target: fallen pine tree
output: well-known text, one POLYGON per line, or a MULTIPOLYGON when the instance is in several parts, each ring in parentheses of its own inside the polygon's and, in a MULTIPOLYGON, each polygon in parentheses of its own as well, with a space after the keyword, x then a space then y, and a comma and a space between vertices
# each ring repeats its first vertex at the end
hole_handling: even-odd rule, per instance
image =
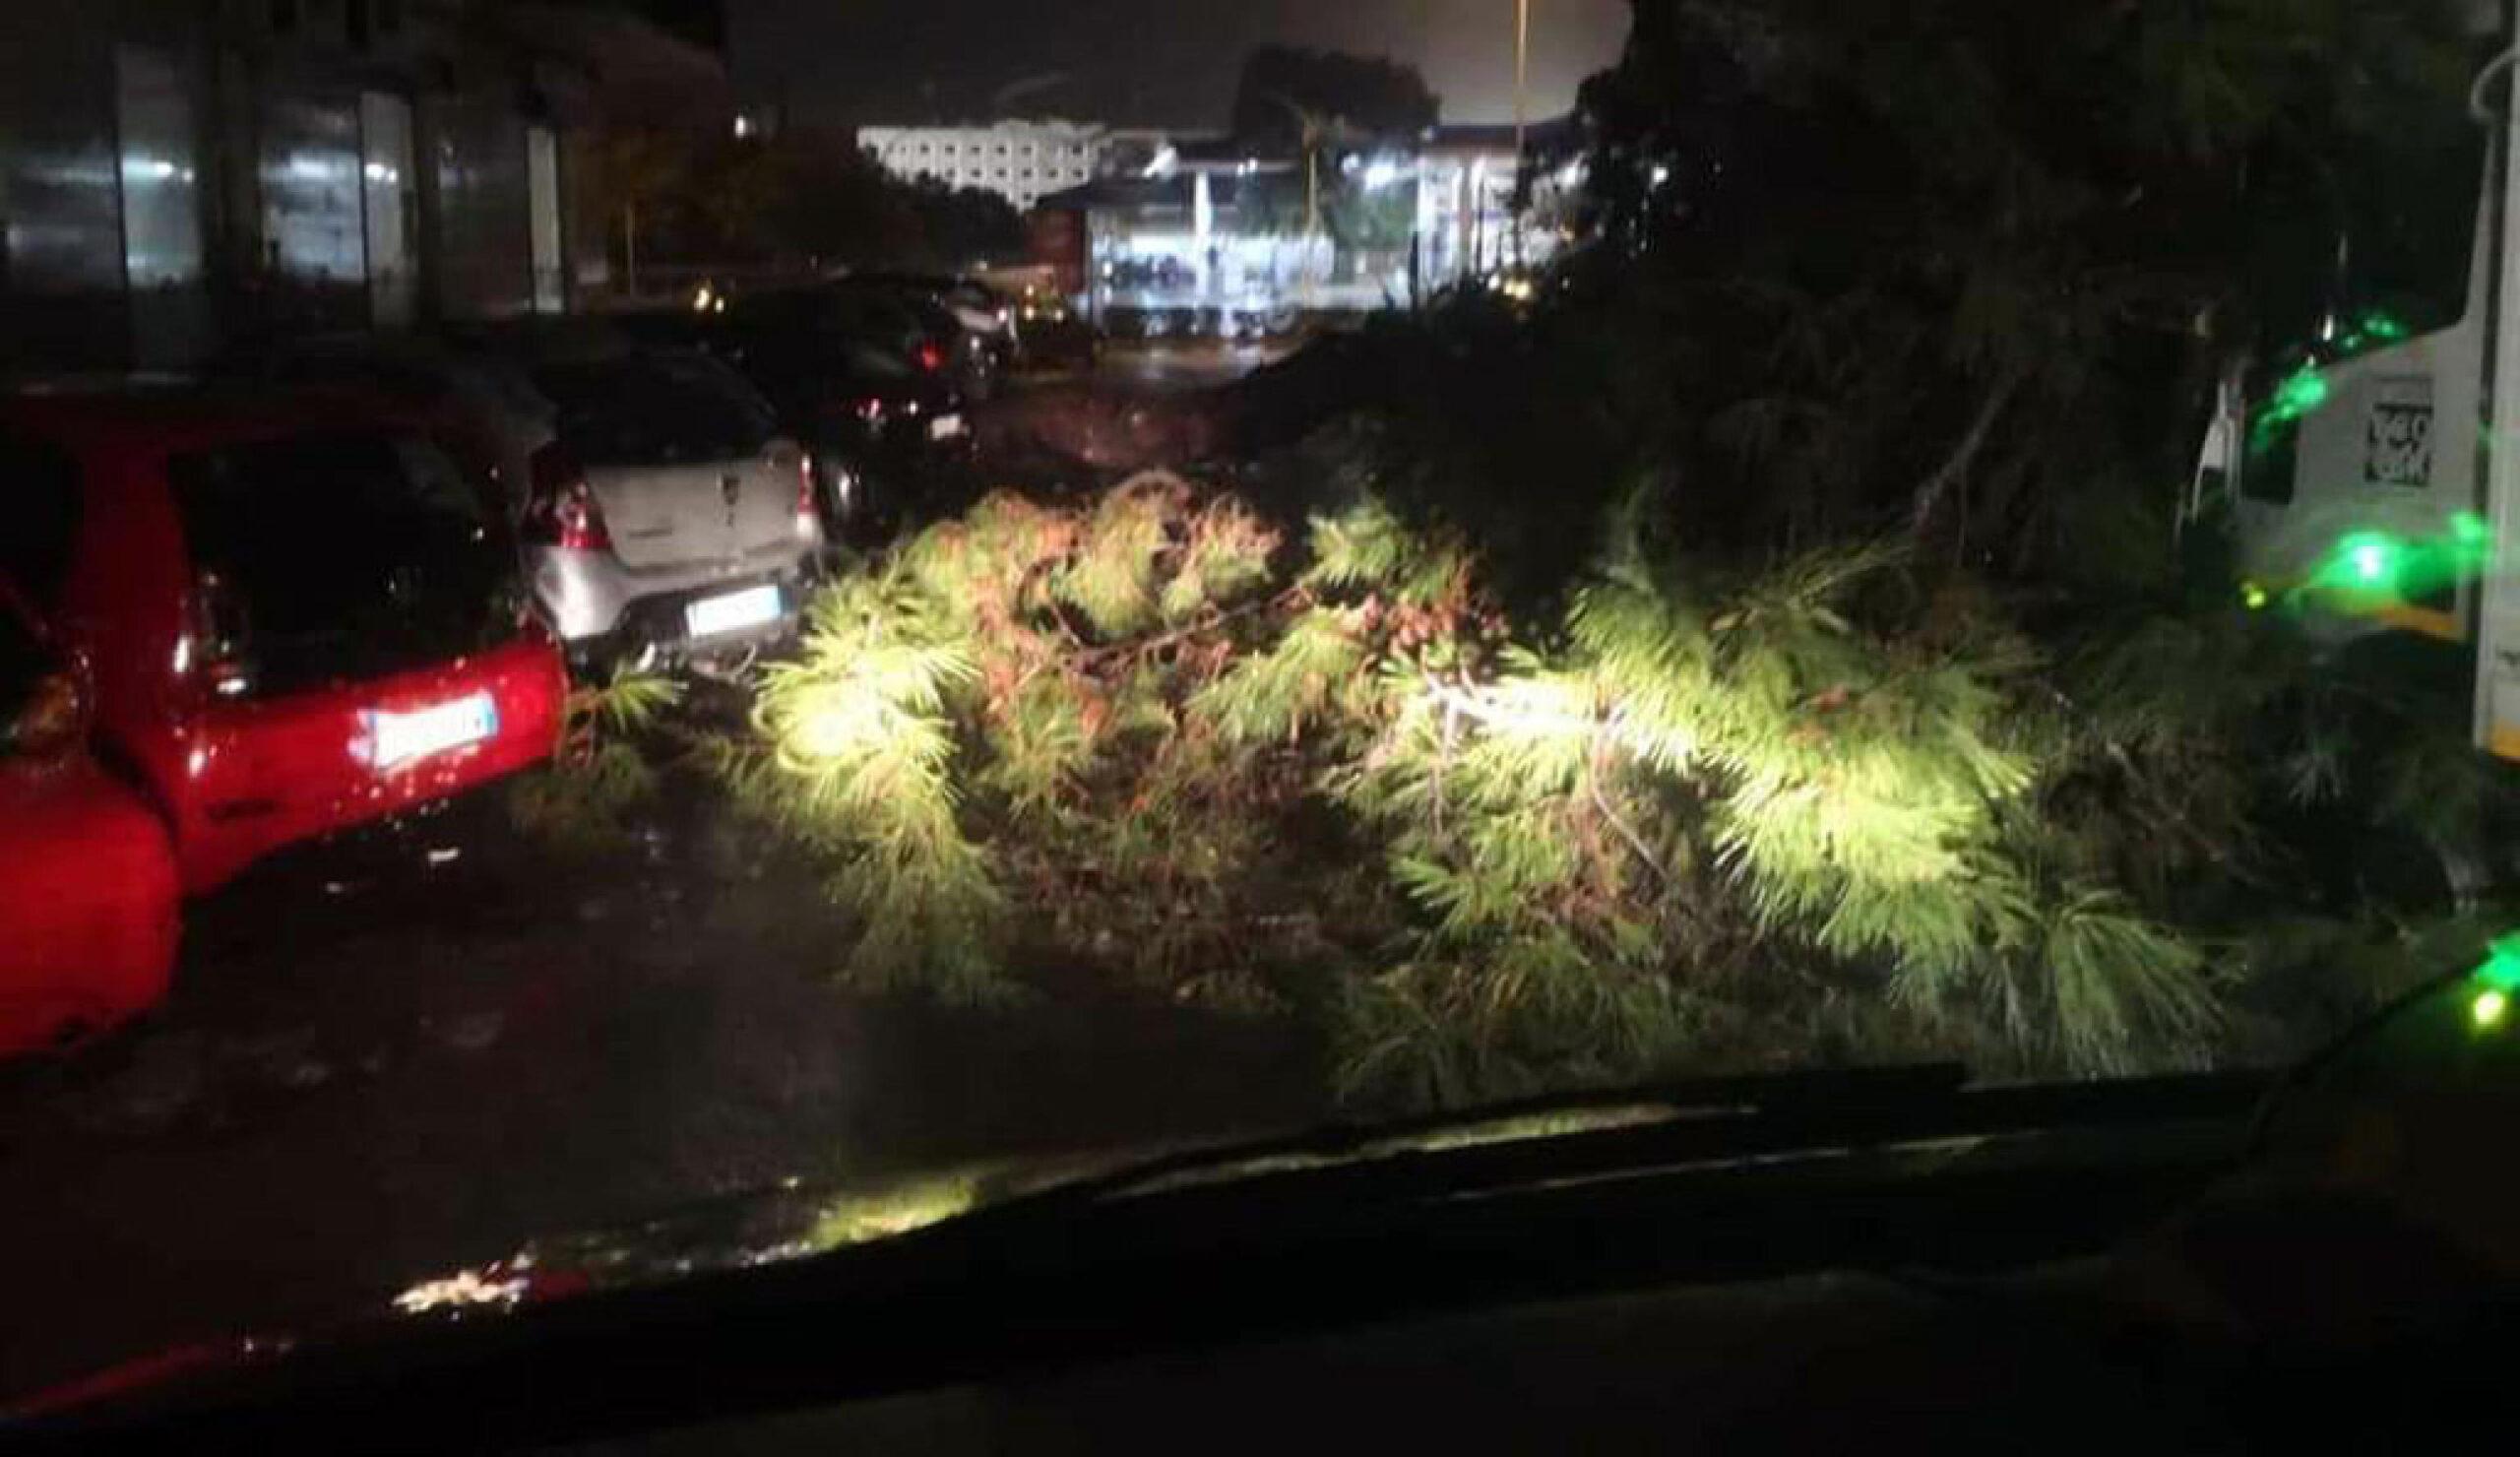
MULTIPOLYGON (((2075 1075, 2202 1064, 2229 1046, 2254 963, 2232 908, 2270 903, 2248 721, 2299 706, 2297 665, 2267 623, 2167 624, 2061 659, 2029 641, 1989 596, 1880 543, 1817 551, 1757 572, 1727 572, 1659 548, 1619 526, 1554 621, 1512 623, 1485 594, 1474 552, 1443 530, 1412 530, 1369 495, 1314 517, 1294 539, 1238 500, 1158 473, 1056 507, 1002 493, 924 533, 816 602, 801 658, 766 672, 751 739, 720 750, 740 799, 821 858, 859 930, 841 960, 851 984, 976 1004, 1021 1002, 1052 968, 1145 994, 1323 1017, 1349 1093, 1418 1101, 1697 1068, 1958 1055, 1992 1073, 2075 1075)), ((2388 936, 2349 918, 2324 922, 2339 936, 2388 936)))

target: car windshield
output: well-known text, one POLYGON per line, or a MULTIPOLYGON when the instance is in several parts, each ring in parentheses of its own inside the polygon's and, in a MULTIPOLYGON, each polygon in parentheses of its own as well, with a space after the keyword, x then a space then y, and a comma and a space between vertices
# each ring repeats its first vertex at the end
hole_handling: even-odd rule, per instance
MULTIPOLYGON (((0 579, 93 693, 59 707, 181 892, 96 870, 93 905, 0 881, 0 1002, 74 1009, 0 1050, 0 1411, 14 1391, 220 1336, 604 1283, 550 1252, 774 1195, 810 1216, 742 1257, 799 1259, 1166 1153, 1264 1145, 1198 1173, 1222 1212, 1246 1168, 1352 1157, 1397 1119, 1443 1147, 1504 1106, 1517 1138, 1673 1110, 1636 1090, 1876 1077, 2129 1092, 2156 1079, 2273 1077, 2425 979, 2485 963, 2520 911, 2520 479, 2492 447, 2520 429, 2512 6, 2466 0, 575 0, 88 6, 40 0, 0 30, 0 579)), ((0 868, 86 856, 79 831, 0 814, 0 868)))
POLYGON ((757 454, 776 436, 778 426, 768 410, 741 379, 702 356, 659 351, 632 353, 599 360, 542 364, 531 370, 534 385, 557 409, 556 432, 582 462, 592 466, 649 466, 743 458, 757 454))

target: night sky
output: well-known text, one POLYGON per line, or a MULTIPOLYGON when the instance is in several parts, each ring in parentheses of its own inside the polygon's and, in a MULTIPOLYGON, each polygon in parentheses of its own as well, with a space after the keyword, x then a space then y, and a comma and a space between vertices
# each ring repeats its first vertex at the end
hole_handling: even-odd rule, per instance
MULTIPOLYGON (((747 98, 783 101, 796 119, 810 123, 916 122, 1019 113, 1188 128, 1221 126, 1228 115, 1242 54, 1255 43, 1282 41, 1387 56, 1418 65, 1442 100, 1448 122, 1511 118, 1513 0, 726 0, 734 77, 747 98)), ((1565 110, 1581 79, 1614 61, 1627 31, 1629 0, 1533 0, 1532 111, 1537 118, 1565 110)))

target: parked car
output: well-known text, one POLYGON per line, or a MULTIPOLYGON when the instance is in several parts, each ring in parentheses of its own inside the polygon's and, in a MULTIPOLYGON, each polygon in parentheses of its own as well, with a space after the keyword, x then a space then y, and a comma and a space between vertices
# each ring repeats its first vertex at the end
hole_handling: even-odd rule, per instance
POLYGON ((966 393, 984 400, 1002 375, 1016 364, 1020 349, 1020 331, 1016 306, 1011 300, 978 280, 959 276, 870 271, 849 274, 842 282, 872 287, 887 287, 944 310, 962 336, 963 349, 976 367, 977 386, 966 382, 966 393))
POLYGON ((429 416, 359 392, 120 388, 64 389, 0 398, 0 492, 13 578, 94 677, 98 743, 164 816, 184 890, 207 891, 276 849, 437 801, 545 760, 557 741, 567 684, 553 637, 528 612, 515 554, 490 481, 457 464, 429 416))
POLYGON ((886 360, 889 366, 953 382, 952 335, 959 327, 942 310, 922 309, 898 289, 843 280, 828 280, 816 283, 745 291, 733 297, 729 307, 710 316, 752 333, 770 329, 801 330, 826 339, 842 339, 886 360))
POLYGON ((222 375, 268 385, 300 388, 358 388, 419 408, 440 420, 449 443, 472 465, 488 472, 514 514, 522 511, 534 456, 554 439, 551 409, 511 366, 489 354, 423 334, 359 333, 309 336, 220 361, 217 371, 222 375))
POLYGON ((563 325, 459 331, 451 338, 346 336, 298 341, 259 354, 240 367, 257 378, 296 383, 335 379, 369 387, 441 413, 466 454, 488 468, 521 538, 538 604, 575 655, 587 660, 645 655, 674 656, 745 646, 791 627, 823 534, 820 520, 799 521, 809 466, 765 426, 768 406, 729 368, 690 350, 652 349, 610 324, 573 321, 563 325), (745 607, 696 635, 683 599, 719 587, 747 593, 745 607), (608 512, 641 514, 634 544, 594 545, 608 512), (594 494, 587 512, 554 500, 583 475, 594 494), (727 475, 750 501, 732 528, 725 518, 727 475), (779 612, 753 620, 771 601, 748 576, 780 579, 779 612), (744 537, 731 556, 722 536, 730 528, 744 537), (689 497, 681 511, 663 511, 676 494, 689 497), (657 526, 669 516, 675 530, 661 536, 657 526))
POLYGON ((874 531, 956 499, 964 488, 972 432, 964 403, 915 321, 865 292, 819 285, 748 294, 725 313, 671 321, 623 319, 622 326, 649 338, 680 338, 698 343, 741 372, 770 402, 784 425, 804 442, 818 464, 817 495, 833 533, 874 531))
POLYGON ((554 437, 531 462, 521 531, 536 598, 574 656, 589 659, 679 660, 749 648, 792 632, 824 545, 810 458, 781 427, 767 403, 724 364, 698 352, 630 348, 597 352, 533 353, 522 366, 534 389, 551 405, 554 437))
POLYGON ((851 274, 825 281, 818 289, 839 299, 859 298, 871 307, 892 309, 911 326, 911 353, 922 368, 945 374, 959 395, 971 402, 984 401, 994 395, 1004 364, 992 339, 971 329, 962 310, 936 288, 910 282, 909 275, 851 274))
POLYGON ((166 825, 137 790, 98 762, 91 738, 94 692, 83 664, 42 629, 6 573, 17 552, 0 546, 0 1055, 41 1048, 111 1027, 158 1001, 167 985, 178 937, 178 878, 166 825))
POLYGON ((1032 290, 1023 297, 1018 308, 1021 364, 1042 369, 1091 368, 1100 362, 1104 350, 1105 337, 1103 331, 1070 306, 1067 300, 1047 290, 1032 290))

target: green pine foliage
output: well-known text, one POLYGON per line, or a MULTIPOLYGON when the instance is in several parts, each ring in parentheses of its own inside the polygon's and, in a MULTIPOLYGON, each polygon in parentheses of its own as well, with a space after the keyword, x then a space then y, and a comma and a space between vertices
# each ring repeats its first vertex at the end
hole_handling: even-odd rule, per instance
POLYGON ((634 841, 632 817, 656 798, 661 783, 657 769, 639 745, 682 699, 681 684, 660 674, 622 671, 602 682, 577 685, 566 702, 562 742, 550 766, 513 782, 506 794, 509 817, 521 833, 568 856, 595 857, 622 852, 634 841))
POLYGON ((918 536, 864 576, 834 587, 815 606, 800 659, 764 674, 756 717, 759 744, 726 765, 744 799, 834 864, 833 894, 864 926, 843 969, 855 985, 919 989, 957 1003, 1000 1001, 1021 990, 1006 973, 1010 950, 1063 957, 1078 947, 1178 991, 1243 928, 1227 909, 1229 879, 1258 853, 1249 800, 1257 765, 1227 761, 1223 735, 1184 711, 1233 661, 1236 635, 1269 582, 1278 536, 1236 501, 1207 497, 1177 477, 1150 473, 1078 507, 1047 506, 1003 493, 918 536))
POLYGON ((2184 1060, 2204 1048, 2218 1018, 2201 952, 2110 888, 2050 876, 2013 831, 2042 776, 2067 767, 2070 744, 2023 735, 2041 688, 2031 655, 2009 634, 1982 624, 1955 632, 1916 610, 1897 548, 1816 552, 1743 583, 1657 569, 1625 542, 1574 597, 1559 653, 1451 654, 1484 670, 1435 668, 1423 649, 1404 649, 1393 674, 1406 686, 1387 731, 1335 786, 1344 802, 1390 829, 1394 875, 1431 919, 1410 974, 1384 980, 1357 1065, 1441 1097, 1466 1066, 1528 1081, 1582 1048, 1586 1070, 1635 1074, 1713 1052, 1697 1031, 1717 1003, 1783 1014, 1849 989, 1985 1064, 2088 1072, 2184 1060), (1394 1027, 1464 1031, 1470 1045, 1443 1049, 1394 1027))
POLYGON ((1509 624, 1459 538, 1407 524, 1371 497, 1313 519, 1295 552, 1244 505, 1157 475, 1070 506, 997 497, 916 538, 817 602, 802 659, 765 676, 753 748, 728 766, 746 798, 833 864, 832 891, 864 926, 843 967, 853 983, 981 1002, 1018 994, 1017 967, 1092 973, 1134 992, 1325 1015, 1343 1086, 1359 1099, 1424 1101, 1708 1067, 1957 1054, 1991 1073, 2090 1074, 2196 1064, 2234 1033, 2237 972, 2216 973, 2224 907, 2198 887, 2245 883, 2256 796, 2232 728, 2297 689, 2263 643, 2206 633, 2186 655, 2225 686, 2181 708, 2161 623, 2108 645, 2043 656, 1989 595, 1891 544, 1812 551, 1749 573, 1688 558, 1623 528, 1554 619, 1509 624), (2175 884, 2143 872, 2162 858, 2184 867, 2175 884), (2162 847, 2171 825, 2200 848, 2162 847))
MULTIPOLYGON (((812 607, 800 660, 766 670, 754 717, 767 751, 737 758, 728 768, 738 798, 829 859, 833 898, 859 914, 862 928, 845 966, 858 983, 877 988, 921 984, 966 1002, 999 999, 1009 991, 996 975, 994 929, 1003 898, 987 854, 959 823, 956 771, 960 748, 948 708, 972 694, 979 672, 967 612, 991 605, 941 598, 920 580, 938 564, 914 558, 833 588, 812 607)), ((999 540, 976 531, 986 549, 999 540)))
POLYGON ((1108 493, 1082 526, 1079 550, 1056 569, 1052 579, 1057 600, 1081 613, 1094 632, 1105 639, 1122 639, 1149 627, 1162 618, 1156 580, 1157 557, 1170 546, 1168 527, 1179 515, 1186 486, 1169 477, 1146 476, 1108 493))

